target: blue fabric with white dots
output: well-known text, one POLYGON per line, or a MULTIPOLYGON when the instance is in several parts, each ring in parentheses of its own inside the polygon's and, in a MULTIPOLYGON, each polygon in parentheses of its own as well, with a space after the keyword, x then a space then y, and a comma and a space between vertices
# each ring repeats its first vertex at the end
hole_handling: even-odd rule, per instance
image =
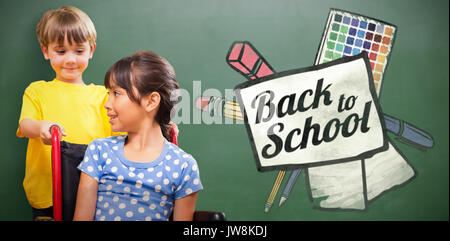
POLYGON ((77 168, 95 179, 99 182, 95 220, 125 221, 130 220, 168 220, 173 210, 175 200, 196 192, 203 189, 200 179, 198 167, 194 158, 172 143, 165 140, 164 147, 159 157, 155 160, 147 162, 134 162, 126 159, 123 152, 126 135, 93 140, 88 146, 84 159, 77 168))

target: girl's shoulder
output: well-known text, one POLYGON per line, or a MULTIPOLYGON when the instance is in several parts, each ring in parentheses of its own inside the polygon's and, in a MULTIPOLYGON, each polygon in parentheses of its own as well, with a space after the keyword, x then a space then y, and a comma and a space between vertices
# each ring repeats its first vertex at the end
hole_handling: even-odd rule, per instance
POLYGON ((196 163, 196 161, 194 157, 189 153, 185 152, 183 149, 176 145, 170 142, 167 142, 168 148, 167 156, 168 154, 170 157, 170 159, 175 160, 186 161, 189 163, 196 163))
MULTIPOLYGON (((122 142, 124 142, 126 138, 126 135, 115 135, 117 136, 113 136, 104 138, 100 138, 96 139, 89 144, 90 147, 101 146, 105 146, 107 148, 113 148, 122 142)), ((99 147, 101 148, 103 147, 99 147)))

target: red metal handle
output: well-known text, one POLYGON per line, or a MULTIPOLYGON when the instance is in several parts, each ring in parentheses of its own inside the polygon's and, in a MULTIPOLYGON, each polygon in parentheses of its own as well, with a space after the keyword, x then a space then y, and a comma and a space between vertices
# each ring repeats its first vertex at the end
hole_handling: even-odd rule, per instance
POLYGON ((171 125, 171 131, 172 143, 173 143, 178 146, 177 135, 176 135, 174 127, 171 125))
POLYGON ((52 152, 52 167, 53 173, 52 171, 53 194, 53 215, 55 221, 62 221, 62 192, 61 169, 61 163, 60 146, 59 127, 55 125, 50 127, 51 134, 52 152))

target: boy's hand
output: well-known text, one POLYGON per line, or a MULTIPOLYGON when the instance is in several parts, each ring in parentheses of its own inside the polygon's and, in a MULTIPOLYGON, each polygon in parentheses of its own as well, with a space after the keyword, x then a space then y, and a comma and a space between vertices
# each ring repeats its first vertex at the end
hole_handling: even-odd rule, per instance
POLYGON ((47 145, 51 145, 51 129, 50 131, 51 126, 55 125, 59 127, 59 138, 62 139, 62 136, 66 136, 65 130, 62 126, 55 122, 47 121, 39 121, 40 127, 39 131, 40 135, 41 140, 42 138, 43 143, 47 145))
POLYGON ((55 122, 49 121, 40 121, 29 118, 25 118, 27 119, 24 119, 20 122, 19 127, 21 133, 24 137, 31 138, 35 138, 40 137, 42 140, 44 144, 49 145, 51 144, 51 135, 50 128, 53 124, 58 126, 60 131, 59 132, 60 139, 62 139, 62 136, 66 136, 66 134, 65 130, 62 126, 55 122))

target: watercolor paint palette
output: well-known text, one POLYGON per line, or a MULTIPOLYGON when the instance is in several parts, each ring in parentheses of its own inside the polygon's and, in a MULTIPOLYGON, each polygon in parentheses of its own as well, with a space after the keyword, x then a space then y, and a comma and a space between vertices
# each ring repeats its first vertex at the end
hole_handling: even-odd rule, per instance
POLYGON ((337 9, 331 9, 327 21, 316 58, 315 64, 325 63, 342 57, 356 55, 364 51, 366 52, 370 60, 375 88, 379 95, 384 74, 392 49, 397 28, 396 26, 385 22, 357 14, 337 9))

